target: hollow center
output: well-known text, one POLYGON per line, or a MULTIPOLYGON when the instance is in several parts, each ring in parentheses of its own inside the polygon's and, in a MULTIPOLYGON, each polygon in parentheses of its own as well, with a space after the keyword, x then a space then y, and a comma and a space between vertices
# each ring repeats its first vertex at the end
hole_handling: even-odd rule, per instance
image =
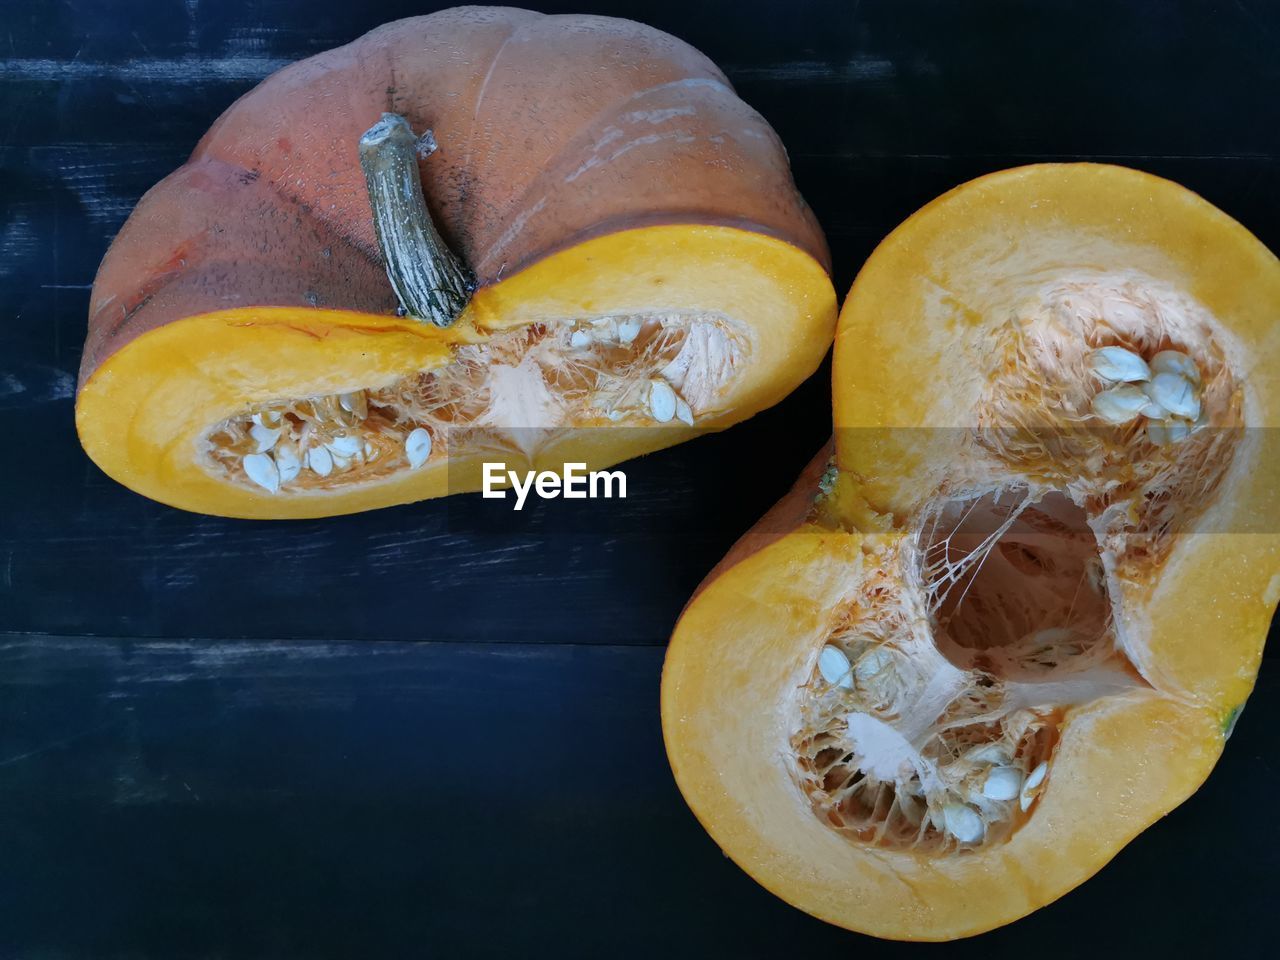
POLYGON ((204 439, 205 466, 216 476, 273 493, 323 489, 380 479, 448 457, 451 427, 465 427, 461 442, 469 447, 534 453, 531 448, 559 428, 613 424, 642 425, 681 423, 693 426, 697 417, 715 408, 746 351, 744 337, 723 317, 671 315, 602 317, 531 325, 457 348, 451 361, 443 367, 402 377, 385 386, 329 395, 282 399, 255 407, 212 426, 204 439))
POLYGON ((946 504, 924 533, 925 578, 938 650, 956 666, 1004 679, 1034 679, 1068 664, 1075 666, 1108 656, 1113 649, 1109 598, 1095 536, 1082 509, 1061 493, 1051 492, 1032 503, 1025 494, 1006 493, 946 504))

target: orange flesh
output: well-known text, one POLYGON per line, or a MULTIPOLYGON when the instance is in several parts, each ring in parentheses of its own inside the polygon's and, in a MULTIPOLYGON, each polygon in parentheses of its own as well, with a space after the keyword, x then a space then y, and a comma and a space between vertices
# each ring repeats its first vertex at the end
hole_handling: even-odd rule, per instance
MULTIPOLYGON (((493 448, 465 450, 457 457, 436 457, 419 469, 351 476, 341 483, 311 484, 288 495, 261 490, 224 470, 209 469, 208 437, 218 425, 291 400, 383 389, 445 368, 463 352, 540 325, 554 326, 602 317, 722 317, 742 343, 743 360, 698 412, 696 429, 721 429, 775 403, 817 367, 830 339, 835 314, 834 293, 823 267, 809 255, 779 240, 727 227, 649 227, 610 235, 568 249, 478 292, 458 323, 446 330, 404 318, 332 310, 258 307, 193 316, 147 332, 108 358, 83 386, 77 404, 77 424, 85 449, 108 474, 141 493, 186 510, 245 517, 304 517, 345 513, 479 488, 483 459, 495 459, 493 448)), ((510 469, 556 469, 565 461, 583 461, 593 470, 687 439, 695 428, 682 423, 644 429, 617 429, 593 415, 572 417, 534 450, 499 449, 510 469)), ((494 426, 520 429, 527 424, 508 422, 494 426)))
POLYGON ((1120 168, 1074 165, 1024 168, 978 180, 927 206, 885 241, 865 266, 841 314, 835 366, 836 451, 820 456, 794 491, 702 586, 677 626, 663 673, 663 723, 672 768, 691 808, 728 854, 777 895, 826 920, 887 938, 939 940, 969 935, 1017 919, 1089 878, 1133 836, 1188 796, 1207 775, 1251 686, 1280 582, 1273 469, 1262 427, 1280 422, 1271 329, 1280 310, 1280 264, 1236 223, 1175 185, 1120 168), (1118 425, 1102 420, 1098 396, 1116 385, 1090 372, 1094 351, 1113 344, 1147 360, 1172 349, 1193 359, 1203 422, 1182 421, 1162 407, 1118 425), (1178 442, 1168 443, 1165 424, 1181 424, 1178 442))

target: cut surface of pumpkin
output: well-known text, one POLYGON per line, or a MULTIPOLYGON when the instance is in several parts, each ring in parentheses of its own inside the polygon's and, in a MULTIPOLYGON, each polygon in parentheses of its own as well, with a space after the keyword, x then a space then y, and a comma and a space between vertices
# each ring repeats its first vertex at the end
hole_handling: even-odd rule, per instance
POLYGON ((386 25, 353 43, 286 68, 243 97, 210 129, 188 162, 144 197, 107 254, 95 283, 76 409, 78 430, 87 453, 112 477, 149 497, 190 510, 243 517, 302 517, 344 513, 479 488, 481 461, 503 459, 511 469, 542 469, 578 459, 597 469, 739 421, 778 401, 817 367, 834 334, 835 302, 821 230, 793 185, 782 146, 764 120, 738 99, 717 67, 686 44, 637 23, 598 17, 553 17, 505 8, 460 8, 386 25))
POLYGON ((668 755, 686 800, 722 849, 771 891, 824 920, 886 938, 940 940, 975 934, 1022 917, 1086 880, 1138 833, 1194 792, 1211 770, 1251 688, 1280 590, 1273 428, 1280 424, 1276 374, 1280 263, 1241 226, 1186 189, 1146 174, 1101 164, 1030 166, 987 176, 940 197, 897 228, 866 262, 840 315, 834 369, 835 440, 807 469, 792 493, 746 535, 701 586, 675 629, 663 674, 662 713, 668 755))

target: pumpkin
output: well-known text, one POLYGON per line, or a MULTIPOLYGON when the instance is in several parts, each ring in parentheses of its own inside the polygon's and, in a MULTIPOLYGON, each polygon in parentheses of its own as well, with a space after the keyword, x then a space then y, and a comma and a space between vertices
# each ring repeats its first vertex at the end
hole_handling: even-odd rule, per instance
POLYGON ((1280 589, 1277 456, 1269 436, 1280 423, 1280 262, 1238 223, 1180 185, 1114 165, 1070 164, 1025 166, 969 182, 924 207, 885 239, 861 269, 839 318, 833 373, 835 436, 788 495, 712 572, 683 613, 666 654, 661 715, 670 763, 689 806, 724 851, 768 889, 816 917, 883 938, 942 941, 990 930, 1053 901, 1098 871, 1123 845, 1194 792, 1212 769, 1251 689, 1280 589))
POLYGON ((85 450, 109 476, 149 497, 187 510, 241 517, 307 517, 351 512, 479 488, 485 459, 531 470, 578 460, 595 469, 735 423, 778 401, 817 368, 833 336, 836 312, 823 235, 792 182, 783 146, 763 118, 739 100, 718 68, 690 46, 638 23, 601 17, 544 15, 505 8, 460 8, 386 25, 351 43, 280 70, 234 104, 203 137, 189 161, 145 195, 109 249, 96 278, 76 402, 77 427, 85 450))

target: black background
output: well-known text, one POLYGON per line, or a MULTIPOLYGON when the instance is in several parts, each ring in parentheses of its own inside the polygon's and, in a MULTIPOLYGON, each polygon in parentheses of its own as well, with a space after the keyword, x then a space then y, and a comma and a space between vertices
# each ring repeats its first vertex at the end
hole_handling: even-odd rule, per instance
MULTIPOLYGON (((737 428, 628 464, 629 500, 581 504, 595 514, 566 533, 532 511, 499 533, 471 496, 322 521, 272 525, 194 516, 148 502, 109 481, 84 457, 73 434, 72 393, 93 273, 108 243, 142 192, 183 161, 202 132, 237 95, 280 66, 432 5, 388 0, 2 0, 0 41, 0 957, 378 957, 493 955, 744 956, 935 953, 1027 957, 1201 952, 1270 953, 1280 862, 1280 827, 1269 805, 1280 786, 1268 732, 1280 719, 1280 664, 1270 659, 1224 758, 1201 793, 1137 839, 1085 886, 1013 927, 941 949, 882 943, 827 927, 772 898, 723 857, 684 807, 664 761, 656 704, 663 647, 679 609, 708 568, 785 489, 830 431, 828 366, 776 408, 737 428)), ((775 3, 599 0, 590 4, 538 4, 546 12, 592 12, 639 18, 693 43, 713 58, 788 144, 797 181, 828 233, 841 293, 877 240, 922 203, 967 178, 1006 166, 1049 159, 1111 159, 1182 181, 1280 249, 1280 4, 1259 2, 980 2, 904 0, 775 3)))

